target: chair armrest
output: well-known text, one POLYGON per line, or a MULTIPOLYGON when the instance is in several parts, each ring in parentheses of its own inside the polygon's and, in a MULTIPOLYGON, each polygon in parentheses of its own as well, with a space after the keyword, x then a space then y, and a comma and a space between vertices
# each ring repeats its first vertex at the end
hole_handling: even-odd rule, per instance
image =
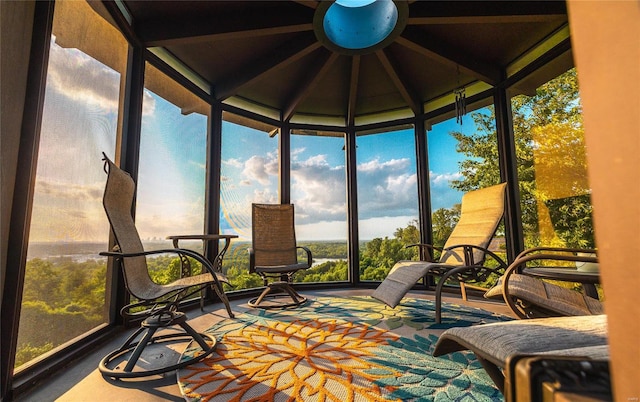
POLYGON ((539 247, 522 251, 511 264, 508 270, 517 270, 519 274, 528 262, 539 260, 554 261, 592 262, 595 263, 599 262, 597 256, 589 255, 577 255, 576 253, 596 254, 597 250, 589 249, 557 248, 550 247, 539 247), (559 254, 563 252, 566 254, 559 254))
MULTIPOLYGON (((579 257, 576 253, 596 254, 598 250, 594 249, 573 248, 561 247, 535 247, 523 251, 516 257, 514 261, 527 256, 535 254, 542 255, 546 257, 540 259, 552 259, 552 256, 556 256, 560 257, 565 256, 571 256, 566 253, 572 253, 575 257, 579 257)), ((595 261, 586 261, 589 262, 597 262, 595 261)), ((563 257, 558 259, 564 259, 563 257)))
POLYGON ((585 249, 555 248, 557 247, 538 247, 524 250, 516 258, 506 269, 502 279, 503 283, 508 283, 508 278, 514 273, 521 273, 526 266, 526 263, 537 260, 556 261, 596 262, 598 262, 597 257, 583 255, 583 256, 564 254, 558 254, 558 252, 595 252, 595 250, 585 249))
POLYGON ((198 253, 191 250, 174 248, 170 249, 165 249, 145 251, 133 253, 112 252, 100 252, 99 255, 103 256, 112 257, 118 259, 137 257, 158 254, 176 254, 191 257, 201 264, 213 277, 215 282, 222 282, 230 284, 225 275, 220 272, 215 271, 212 265, 205 257, 198 253))
POLYGON ((443 251, 443 248, 435 246, 430 244, 422 243, 417 243, 413 244, 410 244, 403 247, 405 248, 418 247, 420 250, 420 257, 421 261, 433 262, 434 260, 433 251, 443 251))
POLYGON ((307 260, 307 264, 310 268, 311 267, 313 259, 312 258, 312 253, 310 249, 308 247, 304 246, 298 246, 295 248, 300 249, 301 249, 305 251, 307 260))

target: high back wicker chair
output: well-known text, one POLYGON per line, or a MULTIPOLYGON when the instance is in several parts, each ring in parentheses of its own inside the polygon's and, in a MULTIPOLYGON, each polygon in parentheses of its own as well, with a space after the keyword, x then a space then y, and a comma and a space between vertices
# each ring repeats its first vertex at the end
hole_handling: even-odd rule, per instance
POLYGON ((465 282, 484 282, 493 274, 499 276, 506 268, 506 264, 499 256, 487 249, 504 214, 506 183, 496 185, 466 193, 462 199, 460 219, 442 249, 426 244, 416 244, 412 245, 420 248, 421 261, 399 261, 392 268, 388 275, 373 293, 373 297, 394 308, 418 280, 426 275, 440 276, 436 289, 436 322, 441 322, 441 293, 445 282, 449 279, 457 280, 460 284, 463 298, 466 299, 465 282), (433 260, 433 250, 441 250, 441 255, 438 261, 433 260), (487 266, 487 255, 496 263, 487 266))
POLYGON ((103 200, 104 208, 117 244, 113 251, 100 253, 100 255, 116 258, 122 268, 126 287, 132 298, 132 303, 122 308, 121 313, 126 322, 136 318, 143 318, 140 328, 118 349, 108 354, 99 364, 99 369, 105 376, 115 378, 130 378, 150 376, 174 370, 203 359, 214 351, 216 340, 211 334, 198 333, 186 322, 187 316, 178 310, 180 302, 199 293, 207 287, 213 287, 224 304, 230 317, 234 317, 227 299, 223 291, 221 282, 228 282, 222 274, 216 271, 208 260, 198 253, 183 249, 168 249, 149 251, 144 250, 132 216, 132 206, 135 190, 135 184, 129 174, 119 168, 104 155, 105 171, 108 175, 103 200), (156 284, 150 277, 146 259, 147 255, 172 253, 183 258, 190 257, 202 264, 204 273, 179 279, 167 284, 156 284), (141 358, 145 348, 152 344, 180 340, 189 341, 194 340, 202 349, 202 354, 194 354, 194 358, 180 360, 159 366, 148 364, 150 360, 154 360, 158 357, 149 352, 155 359, 141 358), (165 328, 175 330, 177 325, 181 330, 156 335, 156 331, 165 328))
POLYGON ((296 306, 304 303, 307 299, 295 291, 291 285, 295 273, 300 270, 310 268, 312 263, 312 254, 308 248, 297 245, 296 241, 294 217, 294 206, 290 204, 252 204, 252 248, 249 249, 250 259, 249 271, 262 277, 265 288, 260 296, 249 301, 250 306, 265 308, 278 308, 296 306), (299 263, 297 254, 300 249, 305 251, 307 258, 299 263))

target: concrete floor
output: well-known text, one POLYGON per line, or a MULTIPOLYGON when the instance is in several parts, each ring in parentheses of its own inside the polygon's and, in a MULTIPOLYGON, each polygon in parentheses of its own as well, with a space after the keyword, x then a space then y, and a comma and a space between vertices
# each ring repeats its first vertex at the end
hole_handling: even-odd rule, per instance
MULTIPOLYGON (((178 386, 175 371, 152 377, 137 379, 115 380, 103 377, 97 368, 101 358, 119 347, 134 330, 130 330, 117 337, 81 361, 72 365, 26 394, 19 396, 16 401, 102 402, 127 401, 145 402, 149 401, 184 401, 178 386)), ((219 321, 228 317, 221 303, 205 306, 204 313, 197 310, 188 312, 190 326, 199 331, 204 330, 219 321)), ((450 301, 484 309, 512 316, 506 305, 481 299, 464 302, 458 297, 444 297, 443 301, 450 301)), ((370 295, 371 289, 343 289, 328 291, 306 291, 302 292, 306 297, 321 296, 329 296, 370 295)), ((232 301, 233 312, 239 312, 248 308, 245 300, 232 301)), ((433 292, 410 292, 409 297, 433 299, 433 292)), ((181 347, 181 343, 175 346, 181 347)))

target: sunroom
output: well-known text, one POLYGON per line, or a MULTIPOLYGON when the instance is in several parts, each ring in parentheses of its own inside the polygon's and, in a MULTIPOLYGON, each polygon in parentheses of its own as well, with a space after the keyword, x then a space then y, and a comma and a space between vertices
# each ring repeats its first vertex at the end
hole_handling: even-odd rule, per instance
MULTIPOLYGON (((136 181, 135 221, 146 249, 167 248, 170 236, 208 233, 234 235, 222 266, 232 284, 227 293, 235 304, 260 293, 261 279, 248 271, 252 203, 295 204, 297 238, 314 252, 314 266, 294 279, 299 291, 328 295, 333 291, 367 295, 382 281, 395 261, 412 256, 402 247, 411 243, 443 244, 460 214, 460 200, 465 192, 506 182, 506 212, 491 247, 508 261, 527 248, 543 245, 598 248, 602 294, 606 295, 615 400, 637 400, 639 346, 627 329, 629 318, 640 314, 630 295, 640 285, 634 257, 639 252, 637 195, 638 107, 638 7, 632 2, 612 2, 609 6, 577 1, 513 2, 351 1, 78 1, 2 2, 2 398, 42 397, 52 374, 97 353, 106 340, 124 330, 119 312, 128 299, 118 265, 97 254, 110 249, 109 223, 101 206, 104 182, 102 151, 136 181), (556 199, 579 199, 565 218, 575 223, 571 230, 558 231, 556 199)), ((223 244, 194 241, 180 244, 214 257, 223 244)), ((220 302, 213 292, 204 295, 207 308, 219 308, 220 302)), ((149 260, 151 269, 172 263, 168 256, 149 260)), ((153 280, 169 280, 172 275, 158 269, 153 280)), ((187 307, 198 317, 196 298, 187 307)), ((432 297, 423 284, 413 290, 432 297)), ((448 296, 458 298, 458 289, 453 286, 448 296)))

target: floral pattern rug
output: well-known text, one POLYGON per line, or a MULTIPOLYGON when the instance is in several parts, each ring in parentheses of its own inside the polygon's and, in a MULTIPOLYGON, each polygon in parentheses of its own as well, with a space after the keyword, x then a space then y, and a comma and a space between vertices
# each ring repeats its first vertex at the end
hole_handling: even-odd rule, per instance
MULTIPOLYGON (((436 358, 431 355, 439 333, 448 327, 473 325, 511 319, 484 310, 448 303, 443 304, 443 323, 434 324, 434 303, 429 300, 405 298, 396 308, 391 308, 367 296, 354 297, 318 297, 295 309, 275 310, 252 309, 236 315, 236 319, 225 319, 209 329, 219 341, 213 354, 202 361, 179 370, 178 382, 185 399, 191 401, 493 401, 504 400, 501 394, 471 352, 459 352, 436 358)), ((187 348, 185 355, 197 354, 202 350, 197 346, 187 348)))

